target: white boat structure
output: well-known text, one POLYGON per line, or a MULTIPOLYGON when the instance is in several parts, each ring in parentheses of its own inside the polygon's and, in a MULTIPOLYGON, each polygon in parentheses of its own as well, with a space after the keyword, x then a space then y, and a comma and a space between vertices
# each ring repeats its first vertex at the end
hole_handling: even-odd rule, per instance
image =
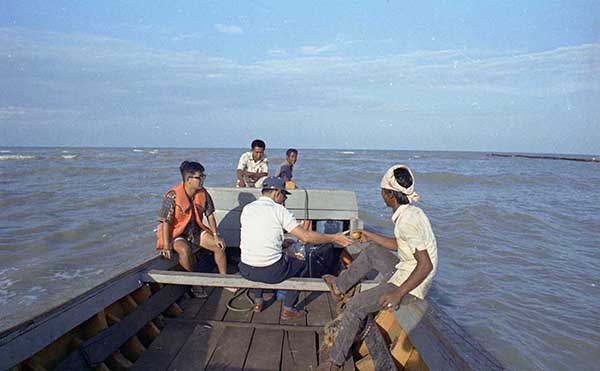
MULTIPOLYGON (((323 281, 318 278, 296 278, 274 285, 250 282, 235 274, 192 273, 179 271, 175 262, 156 257, 91 289, 85 293, 0 333, 0 370, 201 370, 205 369, 256 370, 303 370, 315 368, 324 358, 319 350, 323 339, 323 326, 336 316, 336 305, 323 281), (227 303, 234 295, 222 287, 281 289, 298 289, 303 291, 300 297, 309 314, 303 319, 290 321, 280 320, 281 302, 273 300, 261 313, 235 311, 228 308, 227 303), (202 285, 208 288, 209 297, 200 299, 187 296, 188 285, 202 285)), ((376 315, 370 331, 379 340, 377 352, 373 350, 369 335, 353 349, 353 357, 344 365, 347 370, 402 369, 415 370, 498 370, 504 367, 439 308, 432 302, 416 300, 400 307, 394 312, 382 312, 376 315)), ((308 190, 296 189, 285 203, 298 219, 310 219, 317 226, 326 221, 335 221, 346 229, 362 227, 355 192, 336 190, 308 190)), ((260 190, 243 188, 208 188, 217 206, 216 216, 220 232, 234 253, 239 243, 239 217, 243 206, 259 197, 260 190)), ((377 283, 369 281, 362 284, 362 291, 377 283)))

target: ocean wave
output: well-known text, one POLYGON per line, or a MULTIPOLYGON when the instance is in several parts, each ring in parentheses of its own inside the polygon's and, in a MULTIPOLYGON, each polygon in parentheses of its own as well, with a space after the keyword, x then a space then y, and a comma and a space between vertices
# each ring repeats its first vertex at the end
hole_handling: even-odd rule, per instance
POLYGON ((353 151, 337 151, 337 153, 341 154, 352 155, 356 153, 353 151))
POLYGON ((131 151, 138 153, 142 153, 145 151, 142 149, 134 149, 131 151))
POLYGON ((0 155, 0 160, 32 160, 39 159, 39 157, 31 155, 25 155, 18 154, 14 155, 0 155))
POLYGON ((76 154, 72 154, 74 155, 63 155, 60 157, 66 160, 78 159, 78 155, 76 154))
POLYGON ((11 151, 9 150, 0 150, 0 153, 11 153, 11 151))

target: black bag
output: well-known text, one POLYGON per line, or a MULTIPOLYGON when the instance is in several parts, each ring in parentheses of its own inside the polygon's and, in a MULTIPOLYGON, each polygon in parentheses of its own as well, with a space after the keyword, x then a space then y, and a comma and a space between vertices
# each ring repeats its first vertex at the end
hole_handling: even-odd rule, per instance
POLYGON ((333 244, 305 245, 305 258, 307 262, 307 277, 319 278, 326 274, 330 274, 337 275, 339 272, 339 267, 340 261, 339 256, 342 249, 336 249, 333 244))

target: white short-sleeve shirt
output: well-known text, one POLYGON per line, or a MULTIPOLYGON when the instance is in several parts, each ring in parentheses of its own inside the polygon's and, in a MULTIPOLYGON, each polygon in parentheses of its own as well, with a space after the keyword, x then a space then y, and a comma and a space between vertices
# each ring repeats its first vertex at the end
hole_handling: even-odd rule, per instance
POLYGON ((299 224, 293 214, 282 205, 278 204, 268 197, 262 196, 257 200, 245 206, 242 211, 240 220, 241 224, 240 246, 241 254, 241 261, 245 264, 256 267, 264 267, 275 263, 282 257, 282 243, 284 239, 284 230, 288 232, 299 226, 299 224))
POLYGON ((264 157, 256 162, 252 157, 252 152, 246 152, 241 155, 238 163, 237 170, 245 170, 251 172, 261 172, 268 173, 268 158, 264 157))
POLYGON ((396 271, 388 282, 398 286, 405 282, 418 264, 414 257, 416 250, 420 251, 425 250, 427 251, 433 266, 432 270, 421 284, 411 291, 410 294, 419 298, 424 299, 431 285, 437 269, 437 244, 429 220, 423 211, 419 208, 409 204, 398 206, 391 219, 395 224, 394 233, 398 247, 398 256, 400 261, 396 266, 396 271))

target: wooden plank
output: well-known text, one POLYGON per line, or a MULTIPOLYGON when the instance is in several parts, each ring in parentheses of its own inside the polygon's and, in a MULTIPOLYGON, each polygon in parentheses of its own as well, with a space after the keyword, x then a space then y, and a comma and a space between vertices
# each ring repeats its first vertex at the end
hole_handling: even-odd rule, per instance
POLYGON ((282 370, 306 370, 317 367, 317 347, 316 340, 317 334, 313 332, 311 333, 306 332, 286 331, 284 335, 284 339, 282 353, 282 370))
POLYGON ((282 305, 282 301, 273 299, 274 300, 264 301, 263 311, 259 313, 254 313, 252 320, 252 323, 257 324, 278 324, 280 319, 280 313, 282 305))
POLYGON ((427 365, 431 369, 460 370, 504 370, 502 364, 497 360, 440 308, 433 302, 415 299, 408 299, 403 301, 398 310, 394 314, 399 324, 408 335, 411 342, 427 365))
POLYGON ((195 320, 184 320, 177 318, 175 319, 167 319, 166 323, 174 322, 181 323, 185 323, 192 327, 200 324, 215 327, 219 326, 224 327, 251 328, 257 329, 276 330, 292 331, 315 332, 323 331, 321 326, 303 326, 303 327, 291 325, 273 324, 250 323, 240 322, 233 322, 209 320, 206 320, 199 322, 195 320))
POLYGON ((307 324, 313 326, 323 326, 329 322, 332 318, 330 309, 329 305, 328 294, 326 293, 321 293, 313 292, 306 296, 305 300, 307 313, 307 324))
POLYGON ((204 370, 213 354, 219 341, 222 338, 225 327, 217 325, 211 326, 204 324, 200 324, 194 327, 188 326, 189 328, 193 328, 193 332, 187 339, 176 358, 172 362, 169 368, 172 371, 185 371, 204 370))
POLYGON ((159 336, 153 341, 149 347, 134 364, 131 370, 134 371, 138 370, 142 371, 147 370, 166 370, 178 354, 192 332, 193 327, 187 325, 182 323, 169 323, 161 332, 159 336))
POLYGON ((119 275, 56 307, 34 318, 19 324, 0 333, 0 369, 8 369, 36 353, 75 327, 93 316, 101 310, 120 298, 139 288, 142 284, 139 280, 139 272, 150 269, 169 269, 177 264, 173 261, 168 261, 162 258, 154 258, 148 262, 119 275))
POLYGON ((226 304, 228 300, 227 291, 220 288, 217 288, 212 291, 209 297, 203 306, 197 314, 196 319, 201 320, 222 320, 227 310, 226 304))
MULTIPOLYGON (((280 283, 273 284, 251 281, 247 280, 236 274, 227 274, 223 275, 214 273, 206 273, 179 271, 150 270, 141 274, 141 280, 145 282, 154 282, 166 284, 191 285, 218 287, 253 288, 274 289, 308 291, 315 291, 328 292, 329 289, 323 280, 319 278, 290 278, 280 283)), ((379 285, 374 281, 365 281, 361 283, 362 291, 379 285)))
MULTIPOLYGON (((179 304, 184 311, 181 317, 190 319, 195 318, 202 308, 207 302, 208 298, 193 298, 189 297, 182 300, 179 304)), ((210 287, 206 287, 206 291, 209 296, 211 295, 214 288, 210 287)))
POLYGON ((213 355, 208 364, 207 370, 240 370, 243 368, 246 357, 254 330, 250 328, 230 327, 226 327, 218 343, 213 355))
POLYGON ((102 331, 97 335, 86 341, 81 345, 78 352, 74 352, 59 365, 56 369, 74 369, 81 364, 81 358, 92 364, 96 364, 100 363, 127 341, 130 337, 134 335, 150 321, 172 304, 175 300, 183 294, 186 288, 181 286, 168 286, 163 288, 152 296, 145 302, 139 306, 130 314, 114 325, 102 331))
POLYGON ((281 354, 281 350, 283 343, 284 330, 274 330, 256 329, 253 336, 251 345, 249 350, 244 368, 246 370, 280 370, 281 354))
MULTIPOLYGON (((239 307, 243 308, 250 307, 251 309, 247 311, 239 311, 233 310, 228 308, 226 314, 224 318, 225 321, 242 322, 251 322, 253 315, 253 304, 248 301, 245 297, 247 293, 243 293, 235 299, 234 308, 239 307)), ((234 294, 226 290, 223 290, 224 293, 229 299, 233 298, 234 294)))

